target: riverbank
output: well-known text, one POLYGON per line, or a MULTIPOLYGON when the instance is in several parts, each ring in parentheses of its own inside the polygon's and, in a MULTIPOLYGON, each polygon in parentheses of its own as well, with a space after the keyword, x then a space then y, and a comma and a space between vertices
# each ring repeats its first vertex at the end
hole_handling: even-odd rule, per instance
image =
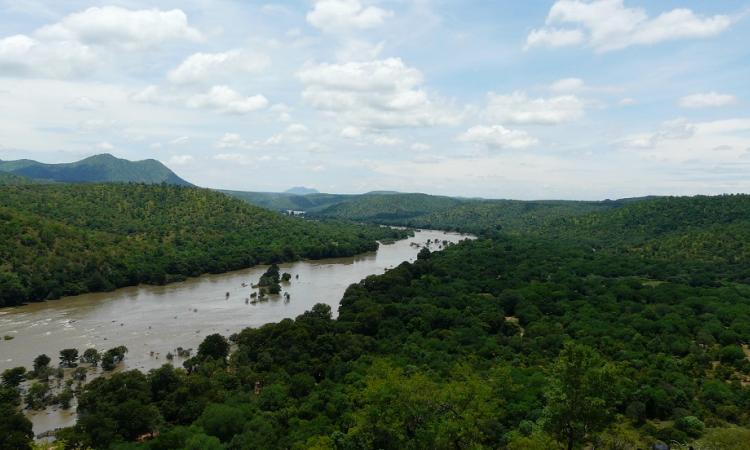
MULTIPOLYGON (((289 301, 285 302, 282 295, 255 305, 245 301, 251 294, 250 285, 258 280, 268 266, 261 266, 215 275, 207 275, 163 286, 137 286, 104 293, 88 294, 0 310, 0 335, 11 335, 14 339, 0 342, 0 370, 17 366, 31 367, 32 359, 43 352, 56 360, 58 352, 65 348, 76 348, 81 352, 87 348, 102 350, 123 344, 130 350, 121 368, 147 371, 168 362, 165 355, 178 347, 196 348, 206 335, 219 333, 227 336, 248 327, 256 327, 296 316, 311 308, 316 303, 327 303, 336 312, 342 295, 348 286, 370 275, 379 274, 405 261, 413 261, 421 247, 429 239, 434 242, 457 242, 470 236, 439 231, 421 230, 411 237, 386 245, 381 245, 377 251, 353 257, 294 262, 280 265, 281 271, 292 274, 291 282, 282 286, 284 292, 289 293, 289 301)), ((70 422, 61 411, 50 411, 32 416, 37 434, 59 426, 61 421, 70 422)), ((181 366, 181 360, 174 359, 174 366, 181 366)), ((433 250, 439 250, 440 244, 434 244, 433 250)))

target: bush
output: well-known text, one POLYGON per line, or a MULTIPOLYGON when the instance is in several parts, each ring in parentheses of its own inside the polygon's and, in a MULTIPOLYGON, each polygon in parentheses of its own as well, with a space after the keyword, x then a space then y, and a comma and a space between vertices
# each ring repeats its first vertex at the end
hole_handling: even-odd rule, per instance
POLYGON ((705 430, 705 426, 703 422, 694 416, 685 416, 675 421, 674 427, 679 430, 684 432, 690 436, 696 438, 701 436, 705 430))

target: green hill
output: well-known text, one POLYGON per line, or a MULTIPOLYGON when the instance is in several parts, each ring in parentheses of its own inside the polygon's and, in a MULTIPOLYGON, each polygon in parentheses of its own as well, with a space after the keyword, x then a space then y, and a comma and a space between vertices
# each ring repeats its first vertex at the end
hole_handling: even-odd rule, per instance
POLYGON ((336 194, 313 193, 309 194, 301 195, 286 193, 254 192, 240 191, 220 190, 224 193, 242 200, 254 205, 277 211, 296 210, 315 211, 343 201, 351 196, 336 194))
POLYGON ((375 226, 365 226, 334 222, 322 222, 286 217, 210 190, 170 185, 124 184, 38 184, 0 187, 0 306, 144 283, 159 284, 209 272, 223 272, 259 264, 307 258, 347 256, 377 249, 376 239, 404 236, 403 232, 375 226))
POLYGON ((27 159, 12 161, 0 161, 0 172, 5 172, 47 182, 90 183, 101 182, 127 182, 156 184, 164 183, 187 186, 192 185, 181 178, 160 162, 153 159, 149 159, 141 161, 133 161, 117 158, 109 154, 99 154, 73 163, 47 164, 27 159))
POLYGON ((437 196, 418 193, 380 193, 378 194, 365 194, 352 197, 316 212, 315 215, 323 217, 331 217, 352 220, 401 225, 412 218, 428 214, 447 210, 460 204, 461 200, 449 197, 437 196))
POLYGON ((499 230, 510 232, 532 229, 540 226, 550 220, 571 216, 576 216, 598 211, 604 211, 621 206, 616 202, 553 201, 484 200, 466 200, 451 208, 411 218, 402 224, 415 227, 482 233, 499 230))

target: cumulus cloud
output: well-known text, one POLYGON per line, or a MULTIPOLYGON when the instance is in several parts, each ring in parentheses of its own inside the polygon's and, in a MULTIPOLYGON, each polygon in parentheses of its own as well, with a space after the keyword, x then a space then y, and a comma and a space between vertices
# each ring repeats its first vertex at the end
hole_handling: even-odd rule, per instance
POLYGON ((459 141, 483 145, 490 149, 524 149, 536 145, 538 140, 523 130, 516 130, 508 129, 500 125, 484 126, 486 125, 479 125, 471 128, 457 137, 459 141))
POLYGON ((313 107, 337 117, 352 126, 376 129, 419 126, 429 126, 455 123, 459 117, 439 102, 431 99, 422 87, 423 76, 418 70, 408 66, 399 57, 362 62, 351 62, 336 64, 315 64, 306 66, 298 73, 298 77, 305 87, 302 95, 304 100, 313 107))
POLYGON ((219 79, 227 79, 247 74, 260 72, 271 64, 267 55, 253 53, 238 49, 225 52, 213 53, 195 53, 186 58, 179 66, 169 72, 168 77, 169 81, 180 84, 185 83, 196 83, 212 81, 219 79))
POLYGON ((517 91, 509 95, 503 95, 489 92, 486 114, 491 120, 501 123, 546 125, 553 125, 577 120, 583 116, 585 107, 584 102, 574 95, 564 95, 547 98, 529 98, 525 92, 517 91))
POLYGON ((55 78, 62 78, 84 74, 91 70, 97 63, 97 57, 95 51, 89 46, 73 41, 66 41, 52 42, 42 41, 26 35, 15 35, 0 39, 0 76, 19 76, 36 75, 55 78))
POLYGON ((307 21, 313 26, 325 32, 340 32, 373 28, 382 24, 385 20, 393 15, 392 11, 373 6, 365 6, 358 0, 317 0, 313 8, 306 16, 307 21))
POLYGON ((208 109, 230 114, 245 114, 265 108, 268 104, 268 100, 262 95, 244 96, 225 85, 218 85, 212 87, 205 93, 193 95, 186 100, 186 105, 191 108, 208 109))
POLYGON ((737 102, 737 98, 735 96, 727 94, 722 94, 712 91, 713 92, 697 93, 680 98, 679 104, 681 107, 695 109, 699 108, 718 107, 731 105, 737 102))
POLYGON ((559 47, 575 45, 583 43, 585 39, 584 33, 580 30, 574 29, 570 30, 551 28, 533 29, 528 36, 524 49, 527 50, 530 48, 538 46, 555 47, 559 47))
POLYGON ((728 29, 735 19, 727 15, 717 15, 706 17, 695 14, 691 9, 679 8, 664 12, 653 18, 649 17, 644 8, 626 7, 623 0, 596 0, 592 1, 574 0, 558 0, 552 6, 547 16, 545 26, 531 31, 527 37, 526 48, 541 46, 558 47, 585 44, 600 52, 604 52, 622 49, 634 45, 649 45, 667 41, 691 38, 704 38, 714 36, 728 29))
POLYGON ((186 14, 180 9, 165 11, 154 9, 131 10, 117 6, 106 6, 102 7, 93 7, 66 16, 60 22, 40 28, 36 33, 38 37, 53 41, 75 41, 91 45, 111 45, 127 49, 137 49, 153 47, 168 41, 180 40, 197 41, 202 40, 202 34, 196 29, 190 26, 186 14))
POLYGON ((186 14, 180 10, 161 11, 157 9, 141 10, 131 10, 115 6, 92 7, 66 16, 59 22, 41 27, 29 35, 21 34, 0 38, 0 74, 6 76, 39 76, 53 78, 64 78, 89 74, 101 64, 107 54, 106 49, 113 47, 124 50, 138 50, 155 47, 169 41, 181 40, 196 41, 202 39, 201 32, 189 26, 186 14))

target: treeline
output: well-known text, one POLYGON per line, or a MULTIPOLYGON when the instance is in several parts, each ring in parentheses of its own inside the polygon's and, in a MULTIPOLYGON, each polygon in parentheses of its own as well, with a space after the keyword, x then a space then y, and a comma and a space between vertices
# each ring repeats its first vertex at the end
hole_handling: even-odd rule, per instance
POLYGON ((598 251, 588 244, 538 238, 496 235, 492 238, 465 242, 438 253, 421 252, 418 261, 363 280, 347 289, 335 321, 328 306, 318 305, 302 316, 233 335, 237 350, 227 359, 227 348, 218 336, 210 336, 185 370, 165 366, 148 374, 133 371, 95 380, 85 388, 79 401, 79 424, 59 435, 70 443, 102 448, 313 449, 367 449, 472 448, 545 449, 582 447, 636 449, 658 442, 692 442, 698 448, 745 448, 750 434, 750 362, 746 345, 750 340, 750 287, 725 278, 719 265, 692 266, 634 255, 598 251))
POLYGON ((313 221, 285 217, 210 190, 169 185, 118 184, 0 185, 0 306, 16 305, 21 303, 144 283, 162 284, 209 272, 218 273, 262 263, 272 263, 299 259, 347 256, 377 249, 377 239, 404 237, 405 231, 333 221, 313 221))
POLYGON ((366 194, 341 198, 336 204, 323 208, 314 208, 310 210, 311 215, 318 217, 336 218, 393 225, 466 232, 481 234, 491 231, 515 232, 536 229, 553 220, 616 209, 635 200, 605 201, 534 201, 463 199, 422 194, 394 194, 366 194))

